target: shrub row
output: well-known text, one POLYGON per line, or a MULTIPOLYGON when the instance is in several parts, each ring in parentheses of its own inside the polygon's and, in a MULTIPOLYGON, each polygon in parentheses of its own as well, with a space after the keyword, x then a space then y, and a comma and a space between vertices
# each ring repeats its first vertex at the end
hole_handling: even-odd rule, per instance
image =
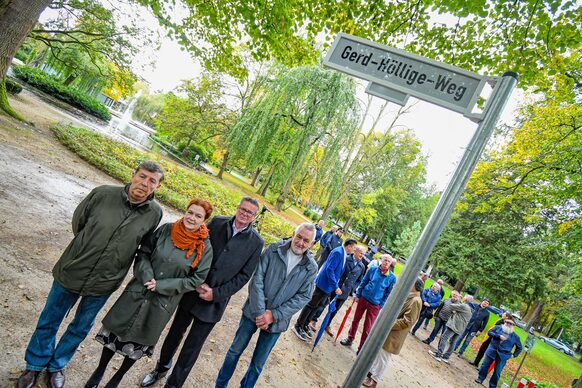
MULTIPOLYGON (((159 154, 137 150, 127 144, 116 141, 98 133, 82 128, 59 125, 52 129, 59 141, 91 164, 115 178, 128 182, 136 166, 143 160, 154 160, 161 164, 165 171, 166 177, 161 187, 156 192, 156 198, 162 202, 173 207, 179 211, 183 210, 191 198, 196 197, 204 198, 213 204, 215 209, 214 214, 221 214, 230 215, 235 213, 239 199, 246 195, 240 190, 229 189, 216 179, 178 165, 171 161, 162 158, 159 154)), ((279 216, 266 213, 261 222, 261 234, 267 244, 276 241, 281 238, 291 236, 294 227, 279 216)))
POLYGON ((18 65, 13 65, 14 74, 20 79, 34 87, 52 96, 99 118, 107 121, 112 117, 106 106, 101 103, 95 98, 72 88, 63 85, 59 79, 53 76, 48 75, 38 68, 18 65))
POLYGON ((7 77, 5 79, 6 88, 7 92, 13 95, 17 95, 18 94, 22 91, 22 87, 17 83, 13 80, 7 77))

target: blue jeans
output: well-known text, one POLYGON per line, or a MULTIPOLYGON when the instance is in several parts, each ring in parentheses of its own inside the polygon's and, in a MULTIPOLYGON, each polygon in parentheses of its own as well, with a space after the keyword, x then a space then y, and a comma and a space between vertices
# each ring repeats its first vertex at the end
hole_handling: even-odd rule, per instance
MULTIPOLYGON (((235 337, 227 353, 223 364, 219 372, 216 382, 216 388, 226 388, 234 372, 240 357, 248 345, 253 335, 258 329, 254 321, 246 318, 243 313, 235 337)), ((256 346, 248 369, 240 384, 240 388, 254 387, 257 381, 269 355, 276 343, 281 333, 270 333, 260 329, 260 331, 256 346)))
POLYGON ((56 347, 56 334, 63 320, 78 300, 80 295, 65 289, 53 281, 45 306, 39 318, 36 329, 31 338, 25 354, 26 368, 33 371, 41 371, 46 367, 50 373, 64 369, 71 359, 80 344, 85 338, 91 329, 98 313, 107 301, 109 295, 95 296, 82 296, 73 320, 68 326, 56 347))
POLYGON ((471 328, 467 328, 461 335, 455 345, 455 350, 457 349, 463 340, 465 340, 464 341, 459 351, 459 354, 463 354, 469 344, 475 336, 476 332, 471 330, 471 328))
POLYGON ((498 357, 494 358, 486 354, 484 358, 484 361, 479 371, 478 379, 481 381, 485 380, 487 376, 488 370, 492 362, 495 361, 495 364, 493 372, 489 382, 489 388, 496 388, 502 371, 507 361, 506 360, 502 360, 498 357))
POLYGON ((446 326, 446 322, 437 316, 436 318, 435 316, 435 325, 430 335, 427 339, 427 342, 430 343, 435 339, 439 332, 440 330, 444 333, 446 326))

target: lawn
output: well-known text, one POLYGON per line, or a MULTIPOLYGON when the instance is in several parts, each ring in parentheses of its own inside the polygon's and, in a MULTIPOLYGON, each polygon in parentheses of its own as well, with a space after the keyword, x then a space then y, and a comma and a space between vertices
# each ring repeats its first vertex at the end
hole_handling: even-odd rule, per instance
MULTIPOLYGON (((553 384, 562 387, 569 387, 573 379, 578 378, 582 373, 582 365, 577 358, 566 355, 563 353, 538 339, 536 339, 532 352, 528 355, 517 378, 526 377, 541 382, 553 384)), ((506 366, 503 372, 501 381, 509 384, 518 366, 525 354, 525 350, 517 359, 511 359, 506 366)), ((472 362, 478 349, 485 337, 483 335, 473 340, 463 356, 472 362)), ((488 331, 500 317, 490 313, 487 329, 488 331)), ((516 327, 515 332, 521 339, 523 344, 527 336, 526 332, 520 328, 516 327)))

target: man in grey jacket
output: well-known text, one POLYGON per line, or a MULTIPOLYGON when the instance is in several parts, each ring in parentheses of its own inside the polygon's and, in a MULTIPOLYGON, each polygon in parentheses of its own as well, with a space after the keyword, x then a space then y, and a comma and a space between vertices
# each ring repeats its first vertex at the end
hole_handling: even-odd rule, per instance
POLYGON ((444 332, 446 328, 446 324, 453 313, 452 304, 457 304, 460 299, 460 293, 454 289, 451 293, 451 297, 441 302, 441 306, 437 310, 435 314, 435 324, 433 329, 431 333, 428 338, 422 341, 424 343, 429 345, 436 337, 440 331, 444 332))
POLYGON ((291 239, 271 244, 263 253, 256 271, 249 286, 249 295, 243 307, 243 311, 237 331, 220 370, 216 382, 216 388, 226 388, 235 370, 239 359, 256 331, 260 330, 256 346, 248 369, 240 384, 241 387, 254 387, 269 355, 281 333, 287 330, 292 316, 308 303, 314 290, 314 280, 317 273, 317 265, 309 251, 314 242, 316 228, 310 223, 303 223, 297 227, 291 239))
POLYGON ((451 307, 452 315, 446 323, 446 328, 439 341, 437 353, 429 349, 429 354, 434 357, 438 361, 442 361, 449 364, 449 358, 453 351, 456 341, 460 335, 465 329, 472 315, 472 311, 469 304, 473 298, 471 295, 466 295, 463 300, 463 304, 452 304, 451 307), (445 352, 445 347, 449 346, 445 352))

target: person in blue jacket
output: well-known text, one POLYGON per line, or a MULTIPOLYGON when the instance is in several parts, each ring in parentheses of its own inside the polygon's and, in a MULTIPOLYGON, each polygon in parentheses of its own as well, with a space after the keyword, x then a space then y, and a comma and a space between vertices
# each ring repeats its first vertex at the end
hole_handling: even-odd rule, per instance
POLYGON ((313 337, 314 332, 309 328, 308 324, 314 317, 320 304, 327 301, 328 296, 341 295, 342 292, 339 286, 339 282, 345 270, 347 256, 353 254, 357 244, 357 240, 349 238, 345 241, 343 245, 333 250, 323 266, 319 271, 315 281, 316 286, 310 301, 302 310, 293 328, 294 333, 302 340, 305 341, 313 337))
POLYGON ((351 346, 355 337, 359 323, 365 312, 366 316, 360 342, 358 349, 358 354, 361 349, 381 309, 384 305, 390 294, 396 282, 396 275, 390 270, 392 264, 396 262, 388 253, 381 256, 381 262, 379 266, 375 266, 369 269, 360 284, 356 292, 357 308, 347 337, 339 343, 345 346, 351 346))
POLYGON ((317 222, 319 223, 314 224, 315 230, 315 237, 314 244, 318 243, 321 239, 323 234, 323 228, 325 225, 325 221, 321 219, 317 222))
POLYGON ((488 333, 491 339, 491 342, 485 354, 485 359, 479 371, 478 377, 474 382, 482 384, 486 377, 491 364, 495 362, 494 370, 489 382, 489 388, 496 388, 502 371, 507 361, 512 357, 517 358, 522 350, 522 345, 519 336, 514 333, 515 322, 511 319, 506 319, 503 325, 494 326, 488 333))
POLYGON ((414 335, 425 319, 431 320, 434 309, 440 305, 441 301, 441 294, 440 292, 441 288, 440 283, 436 282, 429 288, 427 288, 422 292, 421 297, 423 304, 419 317, 411 332, 413 336, 414 335))
POLYGON ((333 250, 337 248, 342 246, 343 241, 342 236, 344 232, 342 228, 338 228, 336 233, 332 234, 326 239, 323 251, 320 259, 318 262, 318 267, 321 268, 325 263, 327 259, 333 250))

